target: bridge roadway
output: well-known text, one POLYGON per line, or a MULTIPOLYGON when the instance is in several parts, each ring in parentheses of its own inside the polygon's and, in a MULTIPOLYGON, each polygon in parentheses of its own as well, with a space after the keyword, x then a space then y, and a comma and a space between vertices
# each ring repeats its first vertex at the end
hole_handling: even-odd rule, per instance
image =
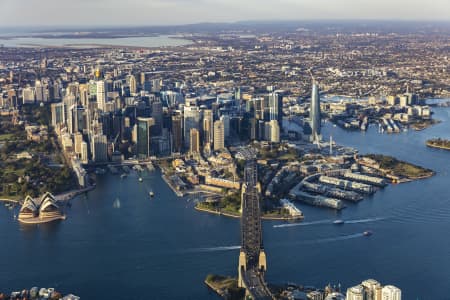
POLYGON ((255 160, 250 160, 247 164, 244 170, 244 183, 241 192, 241 250, 239 258, 239 286, 246 288, 246 295, 255 300, 265 300, 274 299, 264 280, 264 273, 267 268, 267 264, 262 241, 262 230, 260 214, 260 198, 261 188, 257 178, 257 166, 255 160))
POLYGON ((263 277, 263 273, 253 269, 242 272, 243 278, 242 278, 246 287, 247 292, 251 297, 252 299, 269 300, 273 299, 272 295, 265 282, 263 277))

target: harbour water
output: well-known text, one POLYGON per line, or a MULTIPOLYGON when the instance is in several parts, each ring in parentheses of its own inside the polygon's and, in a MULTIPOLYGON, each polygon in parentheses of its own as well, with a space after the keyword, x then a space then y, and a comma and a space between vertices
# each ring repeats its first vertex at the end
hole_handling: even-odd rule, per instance
POLYGON ((0 45, 7 47, 35 47, 39 46, 44 47, 61 47, 84 48, 88 48, 106 46, 118 46, 141 47, 155 47, 178 46, 189 44, 191 41, 166 35, 159 36, 132 37, 110 38, 50 38, 32 37, 32 36, 12 38, 5 36, 4 40, 0 35, 0 45))
MULTIPOLYGON (((58 223, 35 226, 23 226, 13 219, 13 211, 0 207, 0 239, 3 245, 0 249, 0 288, 10 290, 36 286, 54 287, 64 293, 70 292, 87 299, 218 299, 202 282, 208 273, 236 275, 240 239, 239 220, 195 211, 193 203, 186 198, 178 198, 162 180, 159 172, 144 173, 142 184, 138 180, 138 175, 134 172, 122 180, 119 175, 100 175, 97 189, 71 201, 72 205, 67 211, 67 220, 58 223), (156 194, 152 199, 148 194, 150 189, 156 194)), ((348 208, 340 212, 297 204, 306 216, 303 223, 287 223, 276 221, 264 221, 264 243, 268 259, 267 281, 277 283, 292 282, 317 286, 340 283, 345 288, 368 278, 374 278, 385 284, 395 284, 403 290, 403 299, 448 299, 448 288, 450 280, 450 241, 447 236, 450 229, 450 152, 426 147, 425 140, 434 137, 450 138, 450 108, 436 108, 434 117, 444 122, 420 132, 411 131, 391 135, 378 133, 375 127, 366 132, 348 132, 327 123, 322 131, 325 140, 331 134, 337 143, 354 147, 365 153, 377 153, 388 154, 435 170, 437 175, 429 179, 396 185, 391 185, 357 204, 348 203, 348 208), (337 218, 347 222, 339 226, 331 224, 337 218), (364 230, 371 230, 374 234, 368 238, 363 235, 364 230)))

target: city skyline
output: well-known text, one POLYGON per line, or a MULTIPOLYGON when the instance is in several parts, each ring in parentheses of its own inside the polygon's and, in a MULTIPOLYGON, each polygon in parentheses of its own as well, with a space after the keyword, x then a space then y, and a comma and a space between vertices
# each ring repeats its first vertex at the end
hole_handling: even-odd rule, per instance
POLYGON ((276 2, 272 0, 257 1, 253 0, 247 1, 245 6, 240 2, 234 0, 230 1, 216 0, 207 1, 203 0, 155 0, 151 1, 133 0, 129 2, 124 7, 118 0, 108 1, 103 0, 89 1, 84 0, 74 2, 68 1, 42 0, 37 8, 30 0, 21 1, 5 0, 0 3, 0 8, 4 13, 0 25, 10 27, 43 26, 118 26, 122 25, 157 26, 193 24, 205 22, 271 21, 291 20, 296 21, 319 20, 395 20, 442 21, 450 21, 450 2, 443 0, 433 1, 433 6, 421 0, 409 1, 403 0, 394 2, 385 0, 379 1, 371 1, 341 0, 337 5, 335 1, 328 0, 316 1, 309 0, 301 1, 284 0, 276 2), (63 13, 54 14, 55 9, 63 13), (33 5, 33 9, 28 8, 33 5))

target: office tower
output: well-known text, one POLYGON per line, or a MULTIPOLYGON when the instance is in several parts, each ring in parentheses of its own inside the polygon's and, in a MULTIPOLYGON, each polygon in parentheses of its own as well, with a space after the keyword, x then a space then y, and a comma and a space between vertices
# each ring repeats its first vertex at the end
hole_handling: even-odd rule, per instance
POLYGON ((270 123, 270 141, 273 143, 279 143, 280 141, 280 129, 279 124, 277 120, 272 120, 268 123, 270 123))
POLYGON ((364 289, 362 285, 358 285, 347 289, 346 296, 346 300, 365 300, 364 293, 364 289))
POLYGON ((319 142, 320 140, 321 126, 321 113, 320 106, 319 89, 318 85, 314 82, 313 82, 311 99, 310 112, 310 120, 312 131, 311 141, 314 142, 319 142))
POLYGON ((101 80, 99 82, 98 80, 96 84, 97 86, 96 90, 97 102, 97 108, 102 111, 105 111, 106 109, 106 91, 105 82, 101 80))
POLYGON ((210 144, 213 142, 213 114, 212 110, 206 109, 204 110, 203 111, 203 135, 202 142, 203 140, 203 145, 210 144))
POLYGON ((257 120, 255 118, 251 118, 250 120, 249 131, 249 137, 252 141, 257 139, 257 131, 258 133, 257 126, 257 120))
POLYGON ((155 123, 153 118, 149 118, 139 117, 137 119, 137 137, 136 135, 137 140, 137 142, 136 140, 137 145, 136 149, 138 158, 144 158, 144 159, 150 156, 151 152, 150 146, 151 128, 155 123))
POLYGON ((179 115, 176 115, 172 116, 172 127, 171 125, 172 131, 172 152, 177 152, 177 153, 181 152, 182 148, 182 117, 179 115))
POLYGON ((52 125, 55 129, 57 125, 65 124, 65 105, 62 101, 61 103, 57 103, 51 104, 52 125))
POLYGON ((195 106, 185 106, 184 109, 184 143, 186 148, 189 149, 190 147, 190 141, 189 137, 190 129, 194 128, 199 129, 200 127, 200 114, 199 107, 195 106))
POLYGON ((219 120, 214 122, 214 141, 213 146, 215 151, 220 150, 225 148, 225 133, 224 128, 223 121, 219 120))
POLYGON ((269 120, 277 120, 280 127, 282 126, 282 114, 283 116, 282 109, 282 98, 280 94, 273 92, 269 97, 269 120))
POLYGON ((190 153, 200 153, 200 134, 199 130, 195 128, 191 128, 190 133, 190 153))
POLYGON ((257 99, 252 99, 254 111, 255 117, 258 120, 264 120, 264 100, 261 98, 255 98, 257 99))
POLYGON ((30 87, 27 87, 22 90, 22 94, 23 104, 34 104, 35 102, 35 91, 34 89, 30 87))
POLYGON ((225 138, 228 138, 230 135, 230 119, 229 115, 222 115, 220 118, 220 119, 223 123, 224 129, 225 138))
POLYGON ((46 86, 45 86, 38 80, 36 80, 35 85, 35 93, 36 101, 39 102, 46 102, 48 101, 47 96, 47 91, 46 86))
POLYGON ((83 135, 79 132, 78 132, 74 134, 74 150, 77 155, 81 155, 82 153, 82 149, 83 135))
POLYGON ((81 144, 81 163, 83 164, 87 164, 88 162, 88 144, 84 141, 82 141, 81 144))
POLYGON ((72 105, 69 109, 67 117, 67 122, 68 132, 71 134, 78 132, 83 130, 85 126, 84 125, 83 119, 84 115, 84 108, 76 105, 72 105))
POLYGON ((146 81, 146 74, 145 72, 141 72, 140 75, 140 83, 142 87, 143 87, 146 81))
POLYGON ((81 87, 79 88, 80 92, 80 102, 83 107, 87 108, 89 105, 89 89, 88 85, 84 84, 79 86, 81 87))
POLYGON ((408 96, 404 95, 403 95, 399 97, 399 106, 402 107, 407 107, 408 105, 408 96))
POLYGON ((382 295, 381 299, 384 300, 401 300, 401 290, 398 288, 394 286, 391 285, 387 285, 382 288, 382 295))
POLYGON ((270 122, 265 122, 264 125, 264 131, 262 139, 266 141, 270 141, 271 139, 271 126, 270 122))
POLYGON ((95 134, 91 136, 91 148, 92 158, 93 162, 97 163, 98 162, 105 162, 108 160, 107 157, 107 139, 106 135, 100 134, 95 134))
POLYGON ((365 300, 381 300, 381 295, 382 289, 381 284, 377 281, 373 279, 369 279, 364 281, 360 284, 364 287, 365 296, 365 300))
POLYGON ((163 111, 162 102, 158 99, 157 99, 152 102, 151 107, 152 112, 151 115, 153 119, 154 117, 155 122, 154 131, 154 135, 160 135, 162 131, 163 125, 163 111))
POLYGON ((129 75, 127 78, 127 82, 130 89, 130 93, 131 95, 135 95, 137 92, 137 84, 136 79, 134 75, 129 75))

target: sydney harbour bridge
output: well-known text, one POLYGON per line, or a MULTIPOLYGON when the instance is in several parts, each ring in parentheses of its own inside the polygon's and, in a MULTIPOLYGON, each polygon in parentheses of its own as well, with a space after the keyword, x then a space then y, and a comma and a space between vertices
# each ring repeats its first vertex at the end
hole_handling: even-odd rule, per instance
POLYGON ((246 296, 255 299, 274 299, 264 279, 264 274, 267 268, 266 256, 264 251, 262 239, 262 230, 260 214, 260 201, 261 187, 258 182, 257 173, 257 165, 255 160, 249 160, 245 166, 244 175, 244 181, 241 192, 241 247, 239 257, 238 276, 238 286, 246 289, 246 296))

